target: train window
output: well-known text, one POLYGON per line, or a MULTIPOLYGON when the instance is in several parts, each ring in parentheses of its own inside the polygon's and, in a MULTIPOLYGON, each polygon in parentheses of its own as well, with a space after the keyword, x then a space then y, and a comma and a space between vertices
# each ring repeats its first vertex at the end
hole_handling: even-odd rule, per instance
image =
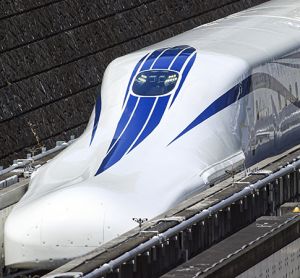
POLYGON ((179 75, 177 72, 168 70, 151 70, 147 71, 143 71, 137 75, 133 84, 132 90, 136 95, 145 96, 157 96, 164 95, 170 92, 175 88, 179 75))

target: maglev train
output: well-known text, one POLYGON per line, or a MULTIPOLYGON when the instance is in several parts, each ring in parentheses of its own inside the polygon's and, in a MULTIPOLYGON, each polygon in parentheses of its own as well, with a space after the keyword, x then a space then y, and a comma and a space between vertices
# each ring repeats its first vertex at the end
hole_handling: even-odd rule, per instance
POLYGON ((214 184, 226 171, 249 166, 300 143, 300 2, 296 0, 275 0, 197 28, 154 45, 114 60, 105 71, 101 88, 87 128, 77 141, 33 174, 28 191, 11 212, 5 224, 5 262, 7 266, 22 268, 51 268, 95 248, 134 227, 133 217, 151 218, 162 213, 192 195, 214 184))

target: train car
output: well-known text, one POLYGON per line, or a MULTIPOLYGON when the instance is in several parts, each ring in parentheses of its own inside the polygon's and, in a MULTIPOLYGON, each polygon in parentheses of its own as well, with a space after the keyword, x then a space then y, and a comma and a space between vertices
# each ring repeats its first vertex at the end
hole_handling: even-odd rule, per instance
POLYGON ((300 76, 300 3, 296 0, 274 0, 214 22, 199 27, 154 45, 114 60, 105 72, 94 110, 85 131, 77 141, 33 174, 28 191, 10 214, 5 225, 5 262, 7 266, 22 268, 51 268, 93 249, 134 227, 133 217, 151 218, 163 212, 196 193, 214 184, 226 171, 249 166, 268 157, 275 155, 300 142, 299 88, 300 76))

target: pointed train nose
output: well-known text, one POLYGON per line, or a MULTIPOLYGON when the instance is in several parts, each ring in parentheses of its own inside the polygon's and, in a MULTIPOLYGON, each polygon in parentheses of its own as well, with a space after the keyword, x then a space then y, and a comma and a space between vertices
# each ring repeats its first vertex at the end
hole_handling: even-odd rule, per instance
POLYGON ((99 194, 92 188, 86 187, 83 195, 81 186, 67 188, 51 193, 36 200, 26 202, 26 199, 15 207, 7 219, 4 230, 5 264, 8 266, 22 268, 42 268, 49 269, 61 264, 74 257, 81 255, 90 251, 102 244, 104 240, 104 215, 105 211, 104 204, 100 201, 99 194))

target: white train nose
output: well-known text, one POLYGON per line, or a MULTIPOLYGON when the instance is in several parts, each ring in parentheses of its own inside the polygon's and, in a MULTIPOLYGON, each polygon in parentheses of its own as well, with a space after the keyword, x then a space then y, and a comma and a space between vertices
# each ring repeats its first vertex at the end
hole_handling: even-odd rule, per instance
POLYGON ((26 199, 15 207, 7 219, 4 232, 5 256, 5 264, 9 266, 23 268, 52 268, 65 262, 69 259, 83 254, 92 250, 104 242, 104 205, 99 200, 99 195, 94 193, 92 188, 85 190, 84 196, 79 186, 60 190, 52 193, 33 201, 26 203, 26 199))

